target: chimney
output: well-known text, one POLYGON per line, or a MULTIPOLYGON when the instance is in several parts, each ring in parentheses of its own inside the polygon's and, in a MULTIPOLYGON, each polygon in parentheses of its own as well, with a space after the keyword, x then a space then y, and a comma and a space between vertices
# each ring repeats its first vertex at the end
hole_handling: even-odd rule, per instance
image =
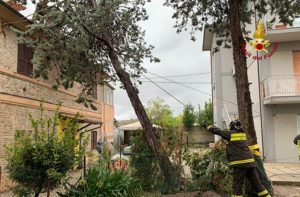
POLYGON ((6 1, 6 3, 16 10, 19 11, 25 10, 26 8, 26 7, 17 3, 13 1, 6 1))

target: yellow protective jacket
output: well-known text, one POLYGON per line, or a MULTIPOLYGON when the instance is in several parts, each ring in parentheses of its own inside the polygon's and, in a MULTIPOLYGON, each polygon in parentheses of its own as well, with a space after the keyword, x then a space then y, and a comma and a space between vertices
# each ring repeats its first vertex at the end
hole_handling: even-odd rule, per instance
POLYGON ((257 166, 255 161, 253 155, 249 149, 248 146, 246 139, 246 134, 241 130, 235 129, 237 130, 221 130, 218 128, 214 126, 208 126, 208 131, 212 133, 220 136, 226 140, 228 142, 226 146, 226 152, 227 158, 229 162, 230 167, 235 167, 246 168, 255 167, 257 166))

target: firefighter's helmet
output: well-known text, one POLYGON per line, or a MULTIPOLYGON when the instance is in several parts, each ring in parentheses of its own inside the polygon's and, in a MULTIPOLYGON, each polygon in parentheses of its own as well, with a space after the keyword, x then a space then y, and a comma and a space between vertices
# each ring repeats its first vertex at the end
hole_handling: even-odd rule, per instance
POLYGON ((232 121, 231 121, 229 125, 231 131, 232 130, 242 130, 242 126, 241 122, 237 119, 232 121))

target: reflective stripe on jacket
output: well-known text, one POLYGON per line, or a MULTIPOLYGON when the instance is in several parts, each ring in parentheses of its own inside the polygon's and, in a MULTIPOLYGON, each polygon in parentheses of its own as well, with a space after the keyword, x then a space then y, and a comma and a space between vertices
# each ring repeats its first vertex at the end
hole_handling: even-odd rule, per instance
POLYGON ((210 127, 208 127, 208 130, 213 133, 220 136, 229 142, 227 143, 226 148, 226 152, 227 158, 231 167, 246 167, 244 168, 252 167, 256 167, 256 163, 254 159, 253 155, 249 149, 248 146, 246 139, 246 134, 241 130, 231 130, 227 131, 225 130, 221 130, 218 128, 214 126, 210 127))

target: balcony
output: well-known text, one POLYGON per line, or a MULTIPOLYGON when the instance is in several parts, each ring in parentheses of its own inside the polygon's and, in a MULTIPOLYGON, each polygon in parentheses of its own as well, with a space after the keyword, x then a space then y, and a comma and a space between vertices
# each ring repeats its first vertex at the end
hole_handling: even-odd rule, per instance
POLYGON ((270 28, 267 29, 267 37, 266 39, 273 43, 276 42, 280 42, 299 41, 300 39, 300 15, 298 15, 296 16, 292 26, 288 26, 284 25, 276 24, 275 25, 271 24, 270 28))
POLYGON ((300 103, 300 73, 298 74, 282 75, 278 75, 270 76, 263 81, 261 85, 262 89, 262 95, 264 100, 264 104, 283 104, 300 103))

